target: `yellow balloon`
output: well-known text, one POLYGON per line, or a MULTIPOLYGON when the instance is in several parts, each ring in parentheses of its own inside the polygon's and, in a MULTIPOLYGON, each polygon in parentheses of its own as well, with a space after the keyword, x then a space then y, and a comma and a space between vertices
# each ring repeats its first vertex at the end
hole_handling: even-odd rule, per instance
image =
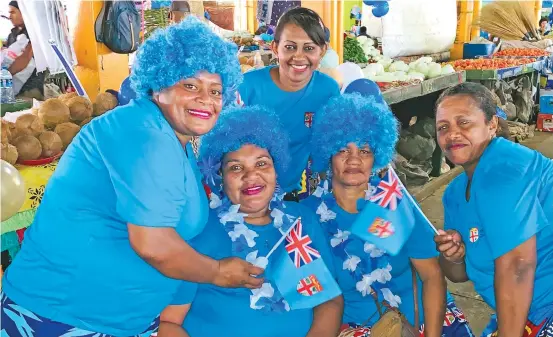
POLYGON ((21 208, 24 203, 26 195, 24 180, 16 168, 4 160, 0 160, 0 184, 1 200, 0 198, 1 206, 1 221, 5 221, 17 213, 21 208))

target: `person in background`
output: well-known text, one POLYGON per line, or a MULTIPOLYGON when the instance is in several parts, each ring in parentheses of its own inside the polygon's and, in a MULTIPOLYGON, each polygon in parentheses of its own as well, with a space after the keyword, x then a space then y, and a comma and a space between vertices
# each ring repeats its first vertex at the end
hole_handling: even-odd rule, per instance
POLYGON ((330 43, 330 31, 327 26, 324 29, 325 39, 327 46, 327 48, 323 58, 322 59, 320 63, 320 67, 323 68, 328 68, 333 69, 339 66, 339 57, 336 51, 331 48, 330 43))
MULTIPOLYGON (((44 82, 46 74, 45 72, 37 73, 35 69, 30 77, 23 85, 18 95, 19 97, 35 98, 39 100, 44 100, 44 82)), ((9 1, 9 14, 10 20, 14 26, 10 33, 6 42, 7 47, 16 42, 17 38, 20 34, 24 34, 29 39, 30 39, 17 1, 9 1)), ((24 70, 31 61, 33 57, 33 51, 31 43, 29 43, 21 55, 16 58, 8 70, 9 70, 12 76, 24 70)))
POLYGON ((539 22, 539 31, 542 36, 545 36, 550 34, 551 28, 548 19, 544 17, 545 18, 541 18, 539 22))
POLYGON ((26 232, 20 252, 5 272, 2 284, 1 309, 2 333, 12 337, 33 335, 39 337, 78 336, 130 336, 149 337, 157 328, 160 312, 169 304, 183 280, 202 283, 211 283, 224 287, 260 287, 264 279, 254 277, 264 270, 238 258, 215 260, 196 251, 186 242, 201 232, 207 221, 209 209, 199 170, 189 142, 192 137, 208 133, 217 121, 225 101, 230 103, 242 78, 235 45, 222 39, 196 17, 190 16, 182 22, 157 31, 140 46, 130 79, 138 98, 95 119, 82 128, 66 150, 48 184, 33 223, 26 232))
POLYGON ((375 46, 376 41, 367 34, 367 29, 365 26, 361 26, 363 27, 360 27, 360 33, 357 37, 357 40, 362 44, 360 45, 364 45, 367 40, 370 40, 370 44, 369 45, 375 46))
POLYGON ((329 98, 340 94, 339 86, 335 80, 317 70, 327 48, 323 23, 319 15, 310 9, 299 7, 287 11, 278 21, 271 47, 279 62, 278 66, 268 66, 261 69, 248 72, 244 75, 244 81, 239 89, 238 103, 248 105, 263 105, 275 110, 291 140, 289 149, 292 159, 292 163, 287 171, 282 174, 279 178, 280 187, 288 193, 287 198, 296 200, 307 192, 307 185, 300 182, 307 180, 302 178, 308 164, 310 129, 315 113, 329 98))
POLYGON ((481 84, 467 82, 445 90, 436 103, 436 125, 438 145, 453 164, 462 166, 465 171, 449 184, 443 196, 445 219, 444 227, 434 239, 440 253, 440 262, 445 275, 453 282, 472 281, 476 291, 497 314, 483 334, 504 337, 552 336, 553 326, 553 161, 536 151, 496 136, 498 120, 495 100, 490 91, 481 84))
MULTIPOLYGON (((312 140, 313 171, 326 172, 329 179, 319 186, 319 193, 315 193, 302 202, 320 215, 320 222, 331 245, 338 282, 343 292, 345 306, 343 319, 344 329, 356 329, 359 334, 379 321, 378 308, 372 293, 398 309, 416 329, 421 329, 426 337, 474 337, 462 312, 457 307, 451 295, 446 292, 446 283, 437 259, 437 253, 433 244, 433 231, 421 221, 417 221, 406 243, 395 257, 350 233, 351 227, 358 215, 358 201, 368 202, 377 184, 370 179, 391 162, 395 154, 395 145, 398 139, 398 122, 380 94, 367 96, 357 93, 346 93, 341 96, 330 99, 327 105, 319 111, 319 118, 314 121, 312 140), (413 271, 419 276, 416 280, 418 309, 415 311, 413 271)), ((396 182, 389 180, 386 186, 396 186, 396 182)), ((406 202, 397 197, 397 203, 406 202)))
MULTIPOLYGON (((213 179, 219 183, 212 184, 211 202, 213 206, 205 230, 190 243, 197 250, 216 259, 232 256, 248 259, 253 254, 253 259, 264 257, 281 238, 284 224, 278 224, 273 215, 281 211, 284 217, 302 218, 302 244, 306 245, 305 249, 314 249, 321 256, 333 275, 332 260, 328 243, 314 213, 303 205, 293 202, 281 202, 282 192, 276 189, 278 177, 290 163, 287 132, 281 127, 275 112, 261 106, 248 106, 225 110, 216 128, 203 138, 200 151, 201 163, 210 163, 214 166, 203 171, 207 181, 220 171, 221 176, 213 179), (233 234, 239 224, 247 228, 243 235, 250 243, 246 245, 242 235, 238 240, 233 234), (238 205, 242 219, 236 220, 228 216, 233 205, 238 205)), ((269 258, 263 289, 273 289, 275 293, 267 294, 252 302, 252 291, 245 289, 226 289, 209 285, 184 284, 183 288, 177 292, 172 305, 162 312, 158 337, 219 337, 337 337, 343 306, 342 296, 338 296, 313 308, 290 310, 274 282, 271 265, 277 266, 279 261, 275 259, 278 253, 269 258)))
POLYGON ((182 21, 186 16, 190 15, 191 11, 190 6, 188 1, 180 0, 173 0, 170 7, 169 20, 170 18, 171 23, 178 23, 182 21))

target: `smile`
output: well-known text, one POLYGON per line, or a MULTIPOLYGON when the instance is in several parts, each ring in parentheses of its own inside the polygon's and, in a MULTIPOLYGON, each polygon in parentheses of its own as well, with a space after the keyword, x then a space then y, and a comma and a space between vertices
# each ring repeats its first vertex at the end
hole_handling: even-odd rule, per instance
POLYGON ((292 65, 294 64, 290 65, 295 71, 302 72, 308 69, 308 65, 292 65))
POLYGON ((202 110, 188 110, 188 113, 193 116, 198 118, 207 120, 211 118, 212 114, 208 111, 202 110))
POLYGON ((264 190, 265 186, 261 186, 257 185, 258 186, 253 186, 242 190, 242 193, 249 196, 256 195, 260 193, 264 190))
POLYGON ((468 145, 462 144, 453 144, 448 146, 448 150, 452 150, 452 151, 460 149, 465 147, 468 145))

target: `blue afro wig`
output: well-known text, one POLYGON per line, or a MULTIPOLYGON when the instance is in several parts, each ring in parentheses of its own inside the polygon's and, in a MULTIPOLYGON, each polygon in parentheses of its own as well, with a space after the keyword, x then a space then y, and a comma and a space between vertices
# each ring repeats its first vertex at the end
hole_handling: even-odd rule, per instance
POLYGON ((290 158, 288 150, 289 143, 289 139, 287 134, 282 127, 278 117, 274 111, 264 107, 255 106, 237 107, 230 107, 223 110, 215 127, 207 134, 201 138, 199 152, 200 160, 205 161, 213 161, 220 163, 226 153, 236 151, 246 144, 250 144, 255 145, 261 148, 267 149, 273 160, 277 174, 281 176, 287 169, 290 162, 290 158))
POLYGON ((138 97, 150 97, 153 93, 172 86, 184 79, 192 77, 200 71, 205 71, 221 75, 224 103, 232 102, 237 89, 242 80, 242 75, 237 55, 238 51, 235 44, 224 40, 218 36, 204 23, 194 16, 190 15, 181 22, 163 29, 159 29, 142 44, 137 53, 130 77, 132 87, 135 91, 138 97))
POLYGON ((352 142, 359 146, 368 145, 374 155, 373 173, 388 165, 392 161, 395 151, 395 146, 398 139, 398 122, 387 104, 374 95, 364 96, 358 93, 351 93, 331 98, 328 102, 315 116, 311 141, 313 169, 316 172, 328 171, 331 157, 352 142))

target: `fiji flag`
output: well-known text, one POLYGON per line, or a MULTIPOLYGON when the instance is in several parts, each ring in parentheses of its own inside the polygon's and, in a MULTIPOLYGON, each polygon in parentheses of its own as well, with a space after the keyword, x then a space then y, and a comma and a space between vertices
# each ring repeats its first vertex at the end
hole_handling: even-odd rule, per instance
POLYGON ((311 239, 305 230, 300 218, 295 223, 292 228, 286 236, 284 244, 276 249, 273 258, 271 258, 268 268, 267 273, 274 281, 274 283, 292 310, 313 308, 341 294, 341 290, 328 269, 311 239))
POLYGON ((397 255, 409 237, 416 222, 425 217, 416 210, 410 197, 392 168, 389 168, 386 173, 377 186, 352 225, 352 233, 386 251, 392 255, 397 255))

